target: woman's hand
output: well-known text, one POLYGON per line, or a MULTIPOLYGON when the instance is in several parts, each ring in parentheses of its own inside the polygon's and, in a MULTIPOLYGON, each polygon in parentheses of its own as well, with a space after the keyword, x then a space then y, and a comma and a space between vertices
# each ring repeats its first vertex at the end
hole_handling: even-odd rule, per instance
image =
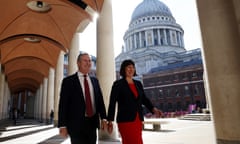
POLYGON ((113 125, 112 121, 109 121, 108 124, 108 132, 111 134, 113 130, 113 125))

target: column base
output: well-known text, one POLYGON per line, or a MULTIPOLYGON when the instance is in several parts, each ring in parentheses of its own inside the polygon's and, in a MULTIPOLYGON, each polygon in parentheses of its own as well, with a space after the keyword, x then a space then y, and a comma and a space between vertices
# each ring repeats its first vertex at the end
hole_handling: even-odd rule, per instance
POLYGON ((55 128, 56 127, 58 126, 58 120, 54 120, 53 123, 55 128))
POLYGON ((217 139, 217 144, 240 144, 240 140, 229 140, 217 139))

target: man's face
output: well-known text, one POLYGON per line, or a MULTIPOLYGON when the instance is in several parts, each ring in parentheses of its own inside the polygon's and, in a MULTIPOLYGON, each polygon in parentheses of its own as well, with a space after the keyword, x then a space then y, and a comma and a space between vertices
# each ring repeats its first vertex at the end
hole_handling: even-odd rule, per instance
POLYGON ((78 64, 79 71, 83 73, 84 74, 85 74, 89 73, 92 65, 91 64, 91 59, 89 55, 82 55, 80 59, 77 64, 78 64))

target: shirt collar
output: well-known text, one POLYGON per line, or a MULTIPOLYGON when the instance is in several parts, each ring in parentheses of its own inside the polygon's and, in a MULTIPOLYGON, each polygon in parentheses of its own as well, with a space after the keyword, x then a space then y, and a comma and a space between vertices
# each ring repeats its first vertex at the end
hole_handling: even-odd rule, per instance
POLYGON ((89 75, 88 74, 83 74, 83 73, 78 71, 78 76, 80 77, 84 77, 84 75, 86 75, 88 78, 89 75))

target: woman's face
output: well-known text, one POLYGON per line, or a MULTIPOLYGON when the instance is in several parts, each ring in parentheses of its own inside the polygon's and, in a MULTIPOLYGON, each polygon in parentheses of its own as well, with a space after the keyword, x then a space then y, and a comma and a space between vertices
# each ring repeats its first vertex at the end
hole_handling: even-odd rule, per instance
POLYGON ((128 67, 127 65, 125 69, 126 77, 133 77, 135 73, 135 67, 132 65, 128 65, 128 67))

